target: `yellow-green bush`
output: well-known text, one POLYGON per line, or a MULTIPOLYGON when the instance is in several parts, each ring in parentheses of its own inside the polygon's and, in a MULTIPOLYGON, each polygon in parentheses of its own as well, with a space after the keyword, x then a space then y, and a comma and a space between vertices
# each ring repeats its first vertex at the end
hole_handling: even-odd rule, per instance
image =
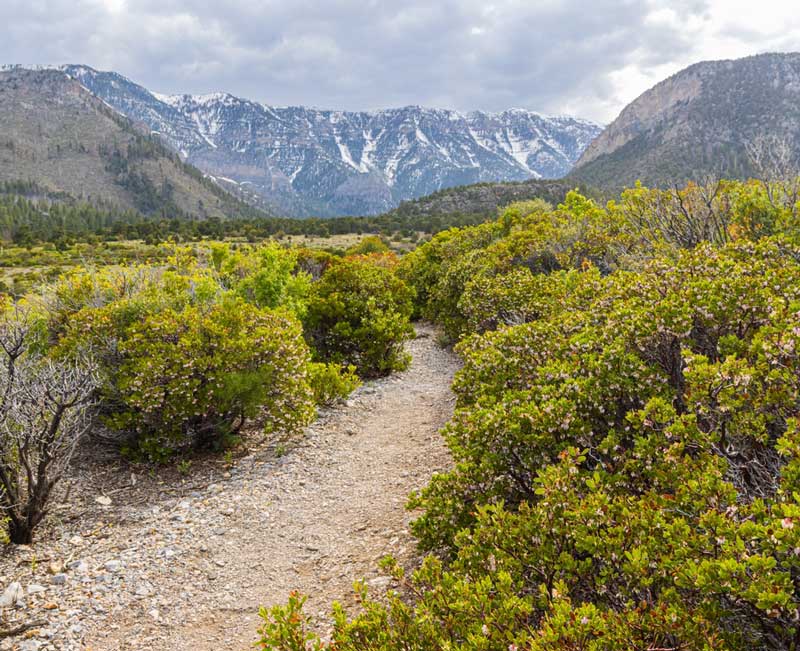
POLYGON ((230 298, 208 307, 190 306, 181 311, 165 310, 134 323, 124 334, 119 347, 120 363, 114 374, 121 407, 109 420, 116 428, 137 433, 138 446, 152 457, 188 444, 222 445, 226 438, 237 433, 247 420, 258 416, 270 430, 291 431, 309 422, 314 412, 313 392, 308 381, 309 354, 303 339, 299 322, 285 315, 254 307, 239 299, 230 298))
POLYGON ((322 405, 332 405, 337 401, 345 398, 362 384, 353 366, 343 367, 339 364, 312 362, 309 367, 309 381, 316 403, 322 405))
POLYGON ((354 257, 344 259, 331 265, 314 286, 304 323, 308 340, 321 360, 354 366, 362 377, 380 376, 405 367, 409 360, 404 351, 404 343, 414 334, 410 321, 413 292, 391 270, 367 257, 354 257))
POLYGON ((357 255, 366 255, 378 253, 386 253, 390 250, 386 243, 378 236, 366 236, 357 243, 346 250, 346 255, 350 256, 357 255))

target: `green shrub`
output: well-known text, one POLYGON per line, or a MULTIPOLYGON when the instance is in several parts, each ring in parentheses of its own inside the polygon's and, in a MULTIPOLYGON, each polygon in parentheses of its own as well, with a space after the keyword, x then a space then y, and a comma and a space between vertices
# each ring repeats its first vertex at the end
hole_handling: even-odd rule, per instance
POLYGON ((178 249, 166 269, 145 266, 98 272, 79 272, 66 277, 48 292, 50 338, 58 341, 55 353, 65 357, 86 344, 92 347, 105 373, 99 409, 107 425, 131 437, 133 450, 155 460, 164 460, 182 448, 196 445, 222 447, 237 433, 246 420, 261 416, 268 428, 292 428, 307 422, 313 413, 313 396, 308 381, 309 352, 300 325, 284 304, 277 311, 260 308, 219 284, 212 269, 201 266, 187 249, 178 249))
POLYGON ((338 364, 312 362, 309 366, 309 382, 317 404, 324 405, 332 405, 338 400, 343 399, 350 395, 354 390, 360 386, 361 382, 356 373, 356 369, 352 366, 345 368, 338 364))
POLYGON ((389 269, 366 258, 347 258, 331 265, 314 286, 305 320, 307 338, 321 360, 354 366, 362 377, 380 376, 405 367, 409 362, 404 350, 404 345, 414 332, 409 320, 412 310, 412 291, 389 269))
POLYGON ((232 251, 228 245, 217 243, 212 246, 212 262, 226 286, 230 288, 249 302, 259 307, 270 308, 284 307, 300 317, 304 314, 311 286, 311 275, 297 270, 298 260, 297 255, 294 251, 285 249, 275 243, 264 244, 252 249, 232 251))
POLYGON ((772 202, 754 184, 723 184, 723 194, 704 206, 696 186, 675 194, 636 189, 604 210, 573 193, 556 211, 515 207, 495 226, 444 234, 403 262, 401 272, 425 299, 422 308, 457 336, 464 365, 453 383, 458 408, 443 433, 456 464, 415 495, 408 505, 423 511, 412 527, 424 548, 434 552, 410 578, 392 565, 396 586, 376 600, 361 592, 362 612, 351 618, 336 607, 330 644, 311 633, 298 596, 286 607, 264 614, 261 649, 292 649, 292 636, 313 648, 352 651, 359 649, 573 650, 682 649, 796 649, 800 633, 800 346, 800 253, 796 232, 754 241, 747 239, 793 221, 793 207, 772 202))
POLYGON ((153 460, 164 460, 183 447, 199 445, 221 447, 250 419, 260 416, 268 429, 290 430, 306 424, 313 414, 313 394, 308 382, 309 354, 298 323, 286 315, 256 308, 239 299, 231 297, 211 305, 190 305, 178 310, 169 308, 141 316, 117 330, 118 314, 125 311, 126 305, 115 305, 103 314, 93 311, 75 316, 75 335, 101 341, 118 340, 114 350, 106 349, 105 359, 109 381, 104 390, 106 421, 113 428, 133 435, 137 449, 153 460))
POLYGON ((595 268, 604 275, 619 265, 620 251, 632 248, 621 232, 621 216, 602 210, 592 201, 570 191, 561 207, 554 211, 544 202, 536 201, 513 204, 502 212, 498 221, 464 229, 454 229, 441 233, 404 258, 397 273, 416 290, 415 316, 427 318, 441 325, 447 337, 454 343, 471 331, 490 329, 506 324, 520 323, 537 317, 538 305, 511 305, 529 294, 531 302, 540 300, 535 291, 543 282, 540 277, 559 270, 595 268))
POLYGON ((386 253, 390 250, 388 246, 381 237, 374 235, 363 237, 357 244, 350 247, 346 250, 346 255, 350 256, 359 255, 368 255, 378 253, 386 253))
POLYGON ((328 252, 317 249, 302 248, 298 248, 293 250, 297 258, 297 265, 296 269, 307 274, 315 281, 319 279, 327 268, 338 258, 328 252))
POLYGON ((467 229, 451 229, 438 234, 430 241, 409 254, 402 260, 398 269, 398 275, 415 290, 415 305, 413 315, 417 318, 421 317, 440 322, 451 339, 456 340, 464 329, 464 319, 458 309, 458 302, 467 281, 491 266, 491 262, 481 249, 496 239, 503 231, 497 222, 467 229))

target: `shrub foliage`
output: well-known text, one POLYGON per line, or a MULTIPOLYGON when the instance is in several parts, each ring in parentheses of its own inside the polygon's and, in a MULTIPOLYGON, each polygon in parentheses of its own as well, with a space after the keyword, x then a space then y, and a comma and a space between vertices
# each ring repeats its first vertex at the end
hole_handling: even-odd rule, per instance
POLYGON ((305 320, 307 338, 321 360, 354 366, 362 377, 381 376, 406 367, 409 360, 404 351, 404 343, 414 332, 409 320, 412 313, 412 290, 393 272, 391 260, 379 255, 348 257, 329 266, 314 287, 305 320))
POLYGON ((103 381, 98 390, 97 411, 101 422, 124 437, 126 450, 135 456, 161 462, 190 447, 227 447, 248 420, 259 422, 268 431, 292 432, 310 421, 318 404, 329 404, 346 396, 360 384, 359 377, 384 374, 405 364, 403 345, 410 334, 411 290, 394 275, 395 260, 385 255, 361 256, 340 260, 268 244, 252 247, 213 243, 208 248, 169 247, 164 264, 75 270, 46 289, 39 321, 44 329, 42 348, 61 360, 73 359, 88 345, 102 370, 103 381))
POLYGON ((443 432, 456 464, 411 498, 410 506, 423 509, 413 528, 429 557, 411 577, 388 561, 397 586, 377 601, 362 593, 363 612, 350 619, 337 607, 329 645, 313 634, 298 595, 285 606, 263 613, 262 649, 529 649, 798 649, 800 626, 800 265, 795 206, 781 199, 780 186, 725 182, 714 188, 691 186, 673 193, 636 187, 603 208, 572 192, 555 210, 538 202, 509 207, 496 223, 439 234, 401 262, 400 274, 416 291, 418 312, 440 321, 465 362, 454 383, 458 408, 443 432))

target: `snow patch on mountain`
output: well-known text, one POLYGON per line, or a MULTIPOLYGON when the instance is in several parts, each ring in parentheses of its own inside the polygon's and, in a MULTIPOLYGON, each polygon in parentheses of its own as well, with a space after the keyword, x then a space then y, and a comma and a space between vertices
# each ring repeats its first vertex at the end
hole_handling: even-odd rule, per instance
POLYGON ((565 175, 601 129, 599 125, 569 117, 549 117, 523 109, 510 109, 500 113, 474 112, 467 113, 416 106, 357 112, 320 110, 299 106, 277 107, 254 102, 225 93, 194 95, 155 94, 115 73, 97 71, 84 66, 67 66, 66 71, 122 114, 146 125, 184 158, 208 174, 246 184, 279 211, 294 215, 372 214, 393 208, 402 200, 415 198, 448 187, 486 181, 519 181, 531 178, 556 178, 565 175))

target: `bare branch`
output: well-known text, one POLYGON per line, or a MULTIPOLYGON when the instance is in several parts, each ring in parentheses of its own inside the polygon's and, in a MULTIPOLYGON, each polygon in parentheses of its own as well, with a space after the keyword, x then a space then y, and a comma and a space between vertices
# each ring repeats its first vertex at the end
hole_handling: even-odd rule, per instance
POLYGON ((26 543, 31 541, 33 530, 46 514, 46 508, 53 489, 63 475, 79 441, 89 427, 88 409, 98 382, 96 367, 86 355, 71 361, 57 362, 38 355, 32 349, 32 327, 29 313, 16 308, 0 316, 0 490, 0 507, 9 519, 11 542, 26 543))

